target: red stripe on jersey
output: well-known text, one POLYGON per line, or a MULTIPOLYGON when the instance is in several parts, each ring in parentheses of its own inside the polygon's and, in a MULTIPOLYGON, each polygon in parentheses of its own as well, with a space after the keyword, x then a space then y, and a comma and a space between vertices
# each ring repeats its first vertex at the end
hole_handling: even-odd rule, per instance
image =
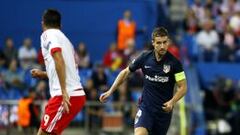
POLYGON ((51 51, 51 55, 52 55, 56 52, 61 52, 62 51, 60 47, 55 47, 57 48, 52 48, 51 51))

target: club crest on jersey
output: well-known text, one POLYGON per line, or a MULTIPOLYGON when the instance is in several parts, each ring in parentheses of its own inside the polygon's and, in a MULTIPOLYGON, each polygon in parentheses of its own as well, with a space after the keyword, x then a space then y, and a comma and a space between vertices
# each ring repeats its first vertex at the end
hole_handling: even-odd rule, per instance
POLYGON ((164 73, 168 73, 169 72, 171 68, 170 65, 163 65, 163 71, 164 73))

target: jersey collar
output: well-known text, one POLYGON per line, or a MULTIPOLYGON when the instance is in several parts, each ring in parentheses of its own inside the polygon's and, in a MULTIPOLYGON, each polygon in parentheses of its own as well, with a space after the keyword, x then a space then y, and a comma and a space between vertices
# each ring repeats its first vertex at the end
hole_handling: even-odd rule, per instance
POLYGON ((165 61, 166 58, 169 52, 167 51, 160 61, 157 61, 154 51, 153 49, 152 53, 153 59, 158 63, 163 63, 161 62, 165 61))

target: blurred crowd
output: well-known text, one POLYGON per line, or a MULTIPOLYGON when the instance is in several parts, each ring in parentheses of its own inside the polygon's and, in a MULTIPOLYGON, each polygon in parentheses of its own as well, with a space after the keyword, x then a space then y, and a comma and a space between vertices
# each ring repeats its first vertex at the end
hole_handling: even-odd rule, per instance
MULTIPOLYGON (((172 26, 179 26, 176 30, 170 28, 175 36, 176 41, 177 41, 183 63, 188 66, 195 63, 213 63, 221 65, 221 63, 238 63, 240 59, 240 0, 197 0, 177 1, 173 0, 167 1, 162 0, 162 7, 170 7, 165 12, 166 17, 172 26)), ((208 129, 207 134, 215 135, 216 134, 229 134, 233 135, 240 134, 239 126, 240 122, 239 116, 240 112, 240 93, 239 80, 225 76, 220 74, 216 75, 214 80, 211 80, 210 85, 207 86, 200 81, 203 95, 203 114, 206 121, 205 128, 208 129)), ((192 134, 199 134, 195 131, 192 131, 192 134)), ((225 70, 231 70, 230 68, 225 70)), ((194 124, 192 130, 194 130, 194 124)))
POLYGON ((170 11, 174 13, 170 15, 170 19, 172 23, 176 23, 180 24, 181 28, 179 26, 181 33, 181 44, 186 47, 184 48, 187 53, 189 58, 193 61, 216 62, 239 62, 240 54, 240 40, 239 36, 240 32, 240 4, 238 0, 190 0, 185 2, 186 5, 182 7, 179 6, 177 7, 182 9, 170 8, 170 11), (182 20, 176 19, 175 15, 183 12, 185 12, 185 16, 183 16, 182 20), (179 10, 182 10, 182 12, 175 12, 179 10))

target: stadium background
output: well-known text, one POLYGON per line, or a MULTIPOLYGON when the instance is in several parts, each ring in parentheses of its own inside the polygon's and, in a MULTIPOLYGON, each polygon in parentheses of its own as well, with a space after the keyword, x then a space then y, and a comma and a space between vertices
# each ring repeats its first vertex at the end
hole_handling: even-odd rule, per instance
POLYGON ((54 8, 59 10, 62 15, 62 30, 69 38, 72 42, 79 56, 79 65, 81 80, 88 95, 88 102, 86 108, 78 115, 64 134, 68 135, 87 134, 101 135, 102 134, 122 134, 131 135, 133 132, 134 115, 136 111, 137 100, 141 93, 141 73, 133 74, 112 98, 107 104, 103 105, 97 102, 97 97, 110 86, 121 69, 126 66, 129 61, 138 55, 140 51, 151 49, 151 32, 155 26, 164 26, 169 30, 172 40, 170 51, 182 61, 186 72, 188 83, 188 92, 186 97, 175 108, 172 124, 168 135, 203 135, 208 134, 212 135, 229 134, 236 135, 240 134, 240 81, 239 64, 240 56, 239 43, 240 23, 240 3, 236 0, 159 0, 37 0, 33 1, 29 0, 2 0, 0 3, 0 49, 1 47, 0 68, 1 73, 0 80, 0 134, 26 134, 23 129, 19 128, 17 125, 18 118, 17 109, 18 100, 24 96, 28 95, 29 91, 35 91, 37 96, 36 105, 41 104, 39 108, 43 106, 42 103, 49 98, 47 84, 47 80, 41 81, 37 80, 30 77, 29 70, 34 67, 43 68, 40 52, 41 16, 44 10, 48 8, 54 8), (117 42, 117 29, 118 21, 123 18, 123 14, 127 10, 131 11, 132 17, 136 24, 137 28, 134 40, 130 40, 126 49, 121 53, 113 49, 109 51, 111 47, 117 42), (32 44, 32 52, 28 52, 20 51, 24 44, 32 44), (35 56, 29 59, 27 53, 33 53, 35 56), (85 46, 86 51, 81 51, 82 46, 85 46), (13 44, 13 48, 5 48, 13 44), (211 29, 207 32, 206 33, 206 29, 211 29), (205 50, 206 45, 208 49, 205 50))

